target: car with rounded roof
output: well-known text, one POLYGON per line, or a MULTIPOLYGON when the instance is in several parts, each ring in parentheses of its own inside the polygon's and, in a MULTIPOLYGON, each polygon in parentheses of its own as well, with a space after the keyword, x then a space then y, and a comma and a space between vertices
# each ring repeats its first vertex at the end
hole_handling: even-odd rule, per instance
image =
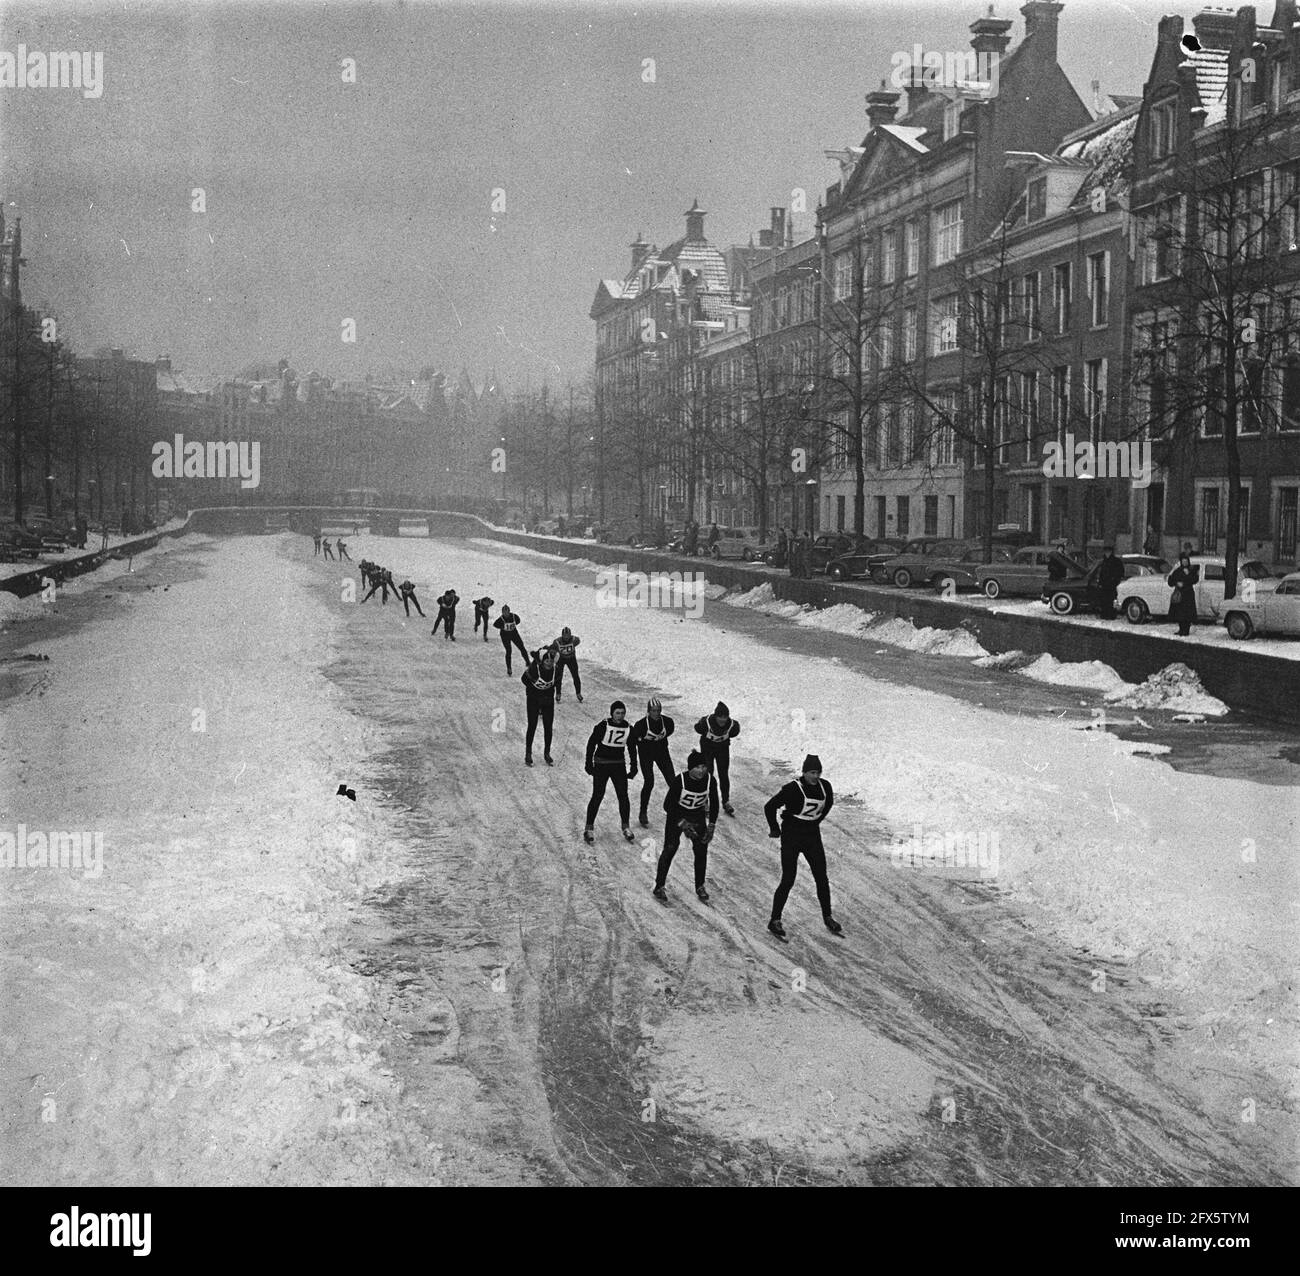
MULTIPOLYGON (((1116 606, 1132 624, 1142 624, 1154 617, 1169 618, 1173 590, 1167 583, 1168 572, 1156 573, 1125 580, 1120 586, 1116 606)), ((1222 556, 1190 555, 1191 563, 1200 567, 1200 579, 1195 588, 1198 621, 1216 621, 1220 616, 1224 601, 1226 560, 1222 556)), ((1255 594, 1274 591, 1279 583, 1262 561, 1252 558, 1241 558, 1238 570, 1238 590, 1240 594, 1249 587, 1255 594)))
MULTIPOLYGON (((1048 604, 1057 615, 1067 615, 1075 612, 1100 610, 1101 596, 1098 577, 1102 559, 1096 560, 1084 567, 1071 558, 1074 567, 1064 579, 1045 581, 1040 594, 1040 600, 1048 604)), ((1124 566, 1126 582, 1138 578, 1164 579, 1173 568, 1168 561, 1157 556, 1141 554, 1126 554, 1119 556, 1124 566)))
POLYGON ((1236 640, 1245 640, 1257 635, 1281 635, 1300 636, 1300 572, 1291 572, 1278 582, 1274 590, 1261 591, 1249 581, 1241 591, 1241 597, 1227 600, 1222 604, 1222 620, 1230 637, 1236 640))

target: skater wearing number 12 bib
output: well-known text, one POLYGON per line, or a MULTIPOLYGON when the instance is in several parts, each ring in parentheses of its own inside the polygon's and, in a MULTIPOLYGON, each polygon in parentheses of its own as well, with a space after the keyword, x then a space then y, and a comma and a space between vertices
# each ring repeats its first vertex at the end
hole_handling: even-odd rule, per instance
POLYGON ((592 795, 587 808, 584 841, 594 843, 594 820, 601 804, 608 784, 613 783, 618 803, 623 835, 630 842, 634 837, 630 825, 630 804, 627 781, 637 775, 637 760, 631 741, 631 726, 626 720, 626 707, 622 701, 614 701, 610 707, 610 717, 596 724, 591 733, 586 747, 586 773, 593 777, 592 795))

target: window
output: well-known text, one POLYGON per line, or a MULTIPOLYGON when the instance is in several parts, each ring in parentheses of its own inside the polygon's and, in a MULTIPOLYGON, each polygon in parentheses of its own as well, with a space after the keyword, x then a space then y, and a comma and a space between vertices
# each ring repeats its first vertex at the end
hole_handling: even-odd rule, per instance
POLYGON ((853 291, 853 258, 851 253, 842 253, 835 258, 833 283, 834 295, 834 300, 842 300, 850 296, 853 291))
POLYGON ((915 219, 909 219, 904 226, 904 270, 906 278, 917 275, 919 268, 919 222, 915 219))
POLYGON ((998 378, 994 406, 994 429, 998 463, 1005 464, 1010 458, 1012 404, 1011 399, 1011 379, 1009 375, 998 378))
POLYGON ((1152 159, 1162 159, 1173 151, 1175 143, 1176 111, 1176 101, 1170 100, 1153 105, 1148 118, 1149 130, 1149 146, 1152 159))
POLYGON ((845 496, 841 495, 836 497, 835 513, 837 530, 842 531, 845 529, 846 512, 846 500, 845 496))
POLYGON ((1091 302, 1091 326, 1096 327, 1105 326, 1108 322, 1109 294, 1109 251, 1091 254, 1088 259, 1088 289, 1091 302))
POLYGON ((1025 442, 1024 457, 1025 463, 1031 463, 1036 459, 1037 439, 1039 431, 1039 375, 1036 370, 1020 373, 1020 408, 1025 442))
POLYGON ((942 138, 946 141, 957 135, 960 130, 960 119, 962 104, 960 98, 954 98, 946 103, 944 111, 942 138))
MULTIPOLYGON (((1200 553, 1212 553, 1216 552, 1219 533, 1220 494, 1217 487, 1208 487, 1201 490, 1200 531, 1200 553)), ((1207 564, 1203 573, 1204 580, 1212 579, 1215 565, 1207 564)), ((1222 578, 1222 567, 1218 567, 1218 578, 1222 578)))
POLYGON ((924 517, 923 536, 938 536, 939 510, 939 499, 937 495, 925 495, 924 500, 924 517))
POLYGON ((889 534, 887 530, 887 497, 878 495, 875 499, 876 511, 876 533, 878 537, 884 537, 889 534))
POLYGON ((1266 205, 1266 174, 1261 170, 1245 178, 1242 183, 1242 201, 1244 205, 1243 250, 1245 257, 1249 259, 1264 256, 1268 221, 1266 205))
POLYGON ((1279 233, 1279 251, 1284 253, 1297 251, 1300 247, 1300 164, 1293 163, 1277 170, 1275 181, 1279 211, 1278 219, 1279 233))
POLYGON ((895 282, 897 276, 898 240, 897 230, 891 228, 882 234, 882 256, 881 281, 885 284, 891 284, 895 282))
POLYGON ((1300 512, 1300 488, 1292 487, 1280 487, 1278 491, 1278 521, 1276 555, 1280 561, 1294 561, 1297 549, 1298 512, 1300 512))
POLYGON ((1204 386, 1204 406, 1201 432, 1203 437, 1222 437, 1224 429, 1225 395, 1226 390, 1224 354, 1221 341, 1207 340, 1203 352, 1204 386))
POLYGON ((1244 553, 1249 534, 1250 486, 1243 484, 1240 493, 1238 539, 1239 551, 1244 553))
POLYGON ((1071 393, 1070 370, 1068 366, 1059 366, 1052 370, 1052 397, 1051 404, 1052 416, 1051 425, 1057 441, 1064 445, 1064 436, 1071 423, 1071 393))
POLYGON ((1039 329, 1040 277, 1037 271, 1023 276, 1021 293, 1021 316, 1026 341, 1036 341, 1041 334, 1039 329))
POLYGON ((1106 400, 1107 362, 1104 358, 1087 362, 1085 366, 1085 407, 1091 440, 1095 443, 1101 440, 1104 432, 1106 400))
POLYGON ((933 264, 938 265, 954 260, 963 249, 963 200, 957 199, 939 207, 933 214, 933 264))
POLYGON ((1160 202, 1143 221, 1143 247, 1141 263, 1142 283, 1149 284, 1168 278, 1174 273, 1175 245, 1179 205, 1176 198, 1160 202))
POLYGON ((897 496, 896 501, 896 536, 909 536, 910 528, 910 498, 906 496, 897 496))
POLYGON ((1271 109, 1275 113, 1283 110, 1288 92, 1290 79, 1288 62, 1285 56, 1272 61, 1269 68, 1269 93, 1271 109))
POLYGON ((1056 334, 1063 334, 1068 330, 1071 299, 1071 266, 1069 262, 1056 265, 1053 270, 1053 302, 1056 334))
POLYGON ((954 293, 936 299, 932 308, 931 345, 931 354, 938 354, 958 350, 958 295, 954 293))
POLYGON ((1259 434, 1268 409, 1268 386, 1264 361, 1256 357, 1248 357, 1243 360, 1244 371, 1240 394, 1240 434, 1259 434))
POLYGON ((914 458, 916 445, 915 432, 915 404, 909 401, 903 404, 900 412, 899 425, 899 440, 900 458, 903 464, 909 464, 914 458))
POLYGON ((1026 199, 1026 221, 1031 222, 1044 218, 1046 214, 1046 177, 1038 177, 1028 184, 1026 199))
POLYGON ((955 435, 952 424, 958 408, 958 396, 956 391, 948 390, 935 395, 935 410, 930 432, 930 443, 929 460, 932 467, 955 464, 955 435))
POLYGON ((893 315, 885 317, 882 321, 879 336, 880 366, 884 369, 891 367, 895 361, 895 343, 894 322, 893 315))
POLYGON ((912 363, 917 357, 917 344, 918 312, 916 307, 907 307, 903 313, 903 362, 912 363))
POLYGON ((994 318, 994 338, 999 348, 1004 347, 1008 339, 1008 326, 1011 304, 1011 284, 1009 280, 1002 280, 997 283, 996 290, 996 312, 994 318))

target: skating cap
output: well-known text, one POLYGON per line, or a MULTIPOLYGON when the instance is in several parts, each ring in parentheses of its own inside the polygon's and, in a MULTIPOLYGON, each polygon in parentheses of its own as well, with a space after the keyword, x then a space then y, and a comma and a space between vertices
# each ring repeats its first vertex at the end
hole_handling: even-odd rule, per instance
POLYGON ((572 636, 570 627, 566 626, 562 628, 562 634, 561 636, 566 638, 572 636))
POLYGON ((615 701, 610 704, 610 711, 611 715, 617 710, 626 708, 625 704, 620 699, 615 701))
POLYGON ((657 716, 661 713, 662 707, 661 700, 657 697, 651 697, 647 703, 647 707, 648 713, 652 716, 657 716))
POLYGON ((705 765, 706 761, 703 754, 697 750, 693 750, 688 754, 687 765, 688 770, 700 765, 705 765))
POLYGON ((801 769, 803 773, 814 770, 821 772, 822 766, 819 757, 816 755, 809 754, 805 758, 801 769))
POLYGON ((725 717, 729 717, 729 710, 727 705, 720 700, 715 707, 714 716, 720 718, 725 717))

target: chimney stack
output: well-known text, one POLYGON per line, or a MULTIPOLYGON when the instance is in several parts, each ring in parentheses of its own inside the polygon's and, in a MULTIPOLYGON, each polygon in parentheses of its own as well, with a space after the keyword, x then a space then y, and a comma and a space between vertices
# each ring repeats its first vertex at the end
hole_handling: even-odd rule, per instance
MULTIPOLYGON (((968 29, 972 32, 971 47, 977 54, 990 53, 1002 54, 1010 43, 1010 38, 1007 34, 1012 25, 1012 21, 1007 19, 997 19, 989 16, 973 22, 968 29)), ((990 15, 993 9, 990 4, 990 15)))
POLYGON ((645 259, 651 249, 651 245, 645 241, 641 232, 639 230, 637 238, 630 247, 632 251, 631 272, 635 272, 645 259))
POLYGON ((169 354, 162 356, 158 356, 156 360, 156 370, 166 372, 171 372, 171 362, 169 354))
POLYGON ((1020 10, 1025 20, 1025 40, 1033 39, 1036 57, 1041 61, 1056 61, 1058 54, 1058 16, 1064 5, 1050 0, 1029 0, 1020 10))
POLYGON ((759 232, 759 241, 758 246, 761 248, 769 248, 773 246, 772 241, 772 231, 769 229, 761 229, 759 232))
POLYGON ((700 208, 697 199, 693 201, 692 208, 686 212, 686 240, 692 242, 701 242, 705 240, 704 229, 704 218, 707 212, 700 208))
POLYGON ((786 241, 786 209, 782 207, 770 207, 771 223, 771 239, 774 247, 782 247, 786 241))
POLYGON ((866 95, 866 111, 873 131, 884 124, 892 123, 896 117, 900 93, 886 90, 885 81, 881 80, 881 88, 866 95))
POLYGON ((1202 46, 1208 49, 1227 50, 1231 48, 1236 21, 1236 10, 1216 7, 1208 7, 1192 18, 1193 29, 1202 46))

